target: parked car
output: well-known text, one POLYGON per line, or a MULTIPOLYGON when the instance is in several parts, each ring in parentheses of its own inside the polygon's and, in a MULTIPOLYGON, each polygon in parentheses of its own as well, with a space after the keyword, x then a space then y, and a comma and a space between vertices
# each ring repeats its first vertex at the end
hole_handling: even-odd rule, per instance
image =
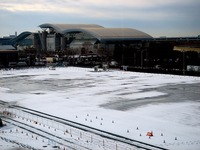
POLYGON ((17 62, 9 62, 8 66, 9 68, 13 68, 17 67, 17 62))
POLYGON ((23 61, 22 62, 18 62, 17 65, 17 67, 27 67, 27 63, 23 61))
POLYGON ((5 66, 1 64, 0 65, 0 69, 5 68, 5 66))
POLYGON ((39 62, 35 62, 35 66, 45 66, 45 63, 41 61, 40 62, 38 61, 39 62))
POLYGON ((114 61, 111 61, 109 64, 110 67, 118 67, 118 62, 114 61))

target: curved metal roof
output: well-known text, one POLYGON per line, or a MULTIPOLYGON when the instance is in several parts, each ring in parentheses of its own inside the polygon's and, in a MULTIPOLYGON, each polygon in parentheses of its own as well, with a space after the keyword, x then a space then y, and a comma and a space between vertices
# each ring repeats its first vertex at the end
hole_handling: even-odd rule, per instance
POLYGON ((145 39, 149 39, 153 38, 149 35, 141 31, 135 29, 127 28, 87 28, 89 29, 84 29, 84 30, 98 39, 102 41, 109 40, 132 40, 145 39))
POLYGON ((96 38, 101 41, 114 41, 131 40, 139 40, 148 39, 152 39, 152 36, 148 35, 148 34, 138 30, 129 28, 105 28, 101 26, 92 24, 43 24, 38 27, 45 28, 53 28, 57 33, 64 34, 76 32, 81 32, 86 33, 96 38))
POLYGON ((24 31, 26 32, 23 32, 16 37, 11 40, 11 41, 15 43, 23 39, 32 34, 32 32, 24 31))
POLYGON ((62 34, 64 30, 70 29, 74 29, 89 28, 103 28, 102 26, 94 24, 53 24, 45 23, 47 24, 42 24, 38 26, 41 28, 52 28, 58 33, 62 34))

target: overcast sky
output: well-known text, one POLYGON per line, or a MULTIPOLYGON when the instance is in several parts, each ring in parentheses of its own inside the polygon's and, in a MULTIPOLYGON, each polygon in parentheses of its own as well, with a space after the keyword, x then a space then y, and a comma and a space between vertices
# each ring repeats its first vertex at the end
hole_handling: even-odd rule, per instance
POLYGON ((38 26, 44 23, 67 23, 98 24, 107 27, 124 27, 137 29, 146 32, 154 37, 167 36, 195 36, 200 35, 200 0, 0 0, 0 37, 12 34, 16 31, 20 33, 24 31, 31 31, 35 32, 40 29, 38 26))

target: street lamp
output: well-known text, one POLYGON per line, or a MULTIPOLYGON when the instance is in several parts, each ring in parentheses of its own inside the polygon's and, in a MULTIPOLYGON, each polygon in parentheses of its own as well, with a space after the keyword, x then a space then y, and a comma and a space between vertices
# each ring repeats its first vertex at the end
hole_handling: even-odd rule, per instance
POLYGON ((182 51, 183 55, 183 75, 185 75, 185 51, 184 50, 182 51))
POLYGON ((143 69, 143 52, 146 50, 141 50, 141 69, 143 69))

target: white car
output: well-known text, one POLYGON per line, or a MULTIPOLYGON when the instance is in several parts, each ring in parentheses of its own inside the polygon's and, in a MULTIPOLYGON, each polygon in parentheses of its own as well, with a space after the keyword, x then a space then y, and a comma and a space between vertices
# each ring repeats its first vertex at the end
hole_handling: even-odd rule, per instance
POLYGON ((115 61, 111 61, 109 65, 111 67, 118 67, 118 62, 115 61))

